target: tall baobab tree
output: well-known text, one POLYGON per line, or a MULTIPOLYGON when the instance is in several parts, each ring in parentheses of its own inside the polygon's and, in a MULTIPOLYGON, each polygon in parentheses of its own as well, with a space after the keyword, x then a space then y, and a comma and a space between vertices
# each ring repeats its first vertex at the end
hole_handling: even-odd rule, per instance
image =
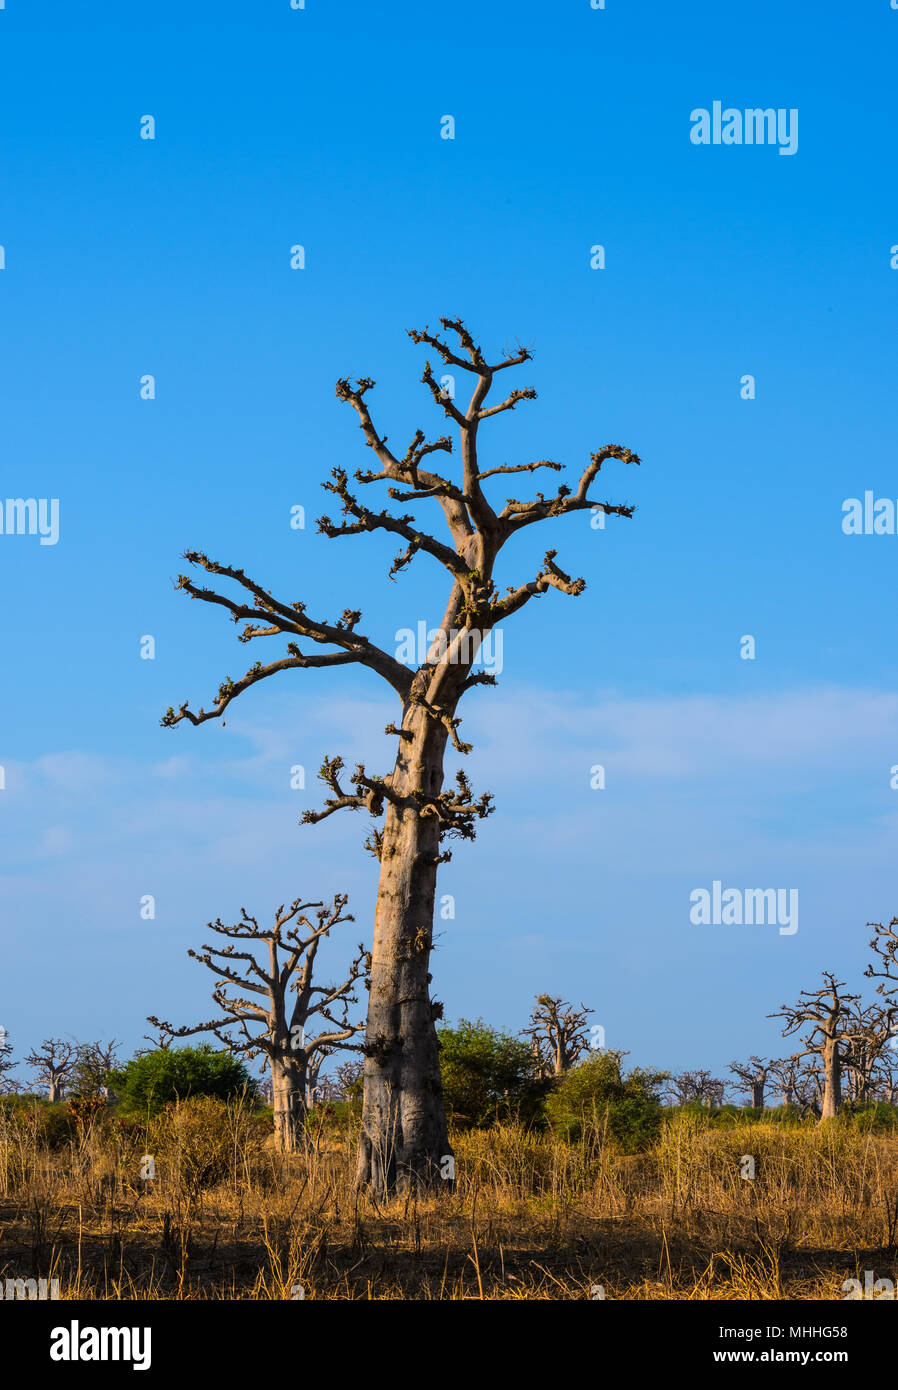
POLYGON ((278 907, 273 927, 265 929, 242 908, 240 922, 227 926, 219 919, 207 924, 210 930, 229 940, 228 946, 203 945, 202 954, 189 949, 188 954, 208 967, 223 982, 216 985, 211 997, 224 1016, 195 1026, 177 1028, 150 1015, 147 1021, 173 1038, 211 1031, 230 1051, 252 1057, 264 1054, 270 1064, 276 1141, 285 1153, 295 1150, 301 1138, 307 1103, 309 1070, 317 1075, 318 1057, 348 1043, 365 1025, 349 1021, 349 1008, 358 1002, 353 990, 357 981, 364 981, 370 957, 362 945, 341 985, 314 985, 313 972, 319 945, 334 927, 353 918, 344 912, 347 896, 337 894, 330 906, 296 899, 288 908, 278 907), (305 1032, 311 1020, 323 1020, 331 1027, 311 1039, 305 1032), (228 994, 230 985, 249 993, 250 999, 228 994), (305 914, 315 908, 316 924, 305 914), (290 1007, 290 993, 296 996, 290 1007))
POLYGON ((536 1004, 526 1029, 522 1030, 522 1035, 528 1038, 545 1074, 559 1076, 571 1068, 589 1047, 589 1030, 586 1019, 593 1011, 581 1005, 577 1010, 559 997, 544 994, 536 997, 536 1004))
POLYGON ((743 1085, 747 1094, 751 1095, 751 1104, 753 1108, 763 1110, 764 1104, 766 1083, 771 1064, 763 1059, 753 1055, 744 1063, 734 1062, 730 1064, 729 1069, 743 1085))
POLYGON ((75 1064, 77 1057, 77 1047, 62 1040, 50 1038, 43 1041, 40 1045, 40 1049, 30 1052, 25 1058, 25 1063, 35 1069, 37 1081, 47 1087, 49 1101, 53 1103, 63 1100, 65 1083, 75 1064))
POLYGON ((784 1006, 767 1017, 785 1019, 782 1036, 787 1037, 808 1026, 811 1031, 802 1039, 806 1044, 804 1051, 794 1054, 795 1061, 808 1055, 819 1057, 824 1075, 824 1090, 821 1111, 821 1122, 838 1115, 842 1102, 842 1074, 849 1048, 861 1035, 854 1006, 861 997, 844 993, 845 983, 839 982, 831 972, 823 971, 824 984, 815 991, 801 991, 797 1004, 784 1006))
POLYGON ((447 743, 461 756, 472 750, 459 736, 458 702, 471 687, 496 683, 494 674, 472 671, 485 638, 498 625, 550 590, 576 597, 586 583, 563 572, 550 549, 532 578, 500 592, 493 574, 501 547, 531 526, 579 511, 631 518, 634 507, 593 499, 589 491, 608 460, 639 464, 638 455, 611 443, 594 452, 573 488, 562 483, 553 494, 495 504, 486 481, 504 475, 563 470, 563 464, 547 459, 483 468, 479 437, 483 423, 537 396, 533 387, 516 388, 494 404, 487 403, 497 377, 529 361, 531 350, 522 346, 490 362, 461 319, 441 318, 442 336, 426 328, 409 335, 440 358, 441 380, 426 360, 422 381, 458 435, 461 471, 450 477, 428 467, 434 455, 452 453, 454 441, 448 434, 429 441, 418 428, 404 454, 394 453, 372 419, 368 401, 373 379, 337 380, 336 396, 353 410, 376 465, 353 475, 358 485, 386 484, 389 498, 401 504, 436 503, 449 533, 444 541, 420 527, 414 513, 372 509, 354 496, 345 470, 336 467, 324 487, 340 501, 342 520, 321 516, 317 529, 329 539, 379 532, 397 536, 403 547, 388 572, 393 580, 422 552, 448 571, 448 593, 443 616, 417 669, 411 669, 360 631, 361 612, 347 607, 337 622, 312 618, 302 601, 280 600, 244 572, 194 550, 185 553, 190 564, 235 587, 236 598, 181 575, 176 585, 193 599, 221 606, 242 629, 239 641, 286 636, 286 653, 267 663, 256 662, 240 679, 223 681, 210 709, 170 708, 161 722, 168 727, 187 719, 195 725, 221 717, 234 699, 263 680, 287 670, 360 665, 382 677, 399 700, 400 718, 385 730, 397 743, 390 772, 372 777, 361 764, 347 777, 341 757, 326 758, 320 772, 331 793, 321 810, 305 813, 310 824, 343 809, 365 809, 378 822, 365 844, 380 860, 365 1051, 366 1065, 358 1182, 382 1195, 417 1187, 440 1188, 441 1164, 449 1150, 435 1023, 438 1012, 429 992, 437 868, 451 856, 441 845, 449 838, 474 839, 477 821, 493 810, 490 793, 475 796, 465 771, 457 771, 454 789, 443 789, 447 743), (458 373, 474 379, 467 408, 456 405, 454 385, 458 373), (305 642, 328 650, 311 653, 305 642))

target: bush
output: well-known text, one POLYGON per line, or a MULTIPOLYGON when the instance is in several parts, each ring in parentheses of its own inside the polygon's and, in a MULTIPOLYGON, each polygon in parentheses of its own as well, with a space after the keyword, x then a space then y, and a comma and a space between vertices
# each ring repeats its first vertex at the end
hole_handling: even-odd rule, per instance
POLYGON ((44 1098, 33 1094, 0 1096, 0 1124, 10 1132, 15 1132, 21 1136, 31 1134, 37 1143, 49 1149, 57 1149, 77 1137, 77 1126, 75 1118, 67 1102, 50 1103, 44 1098))
POLYGON ((146 1139, 148 1152, 159 1160, 158 1173, 164 1182, 173 1184, 191 1197, 230 1178, 234 1180, 245 1164, 261 1154, 267 1130, 263 1117, 240 1102, 228 1104, 213 1096, 201 1095, 170 1105, 149 1123, 146 1139))
POLYGON ((122 1114, 149 1117, 156 1115, 170 1102, 193 1096, 208 1096, 222 1100, 233 1099, 244 1094, 255 1100, 256 1086, 243 1063, 227 1051, 217 1051, 205 1044, 198 1047, 166 1048, 136 1056, 119 1069, 109 1074, 109 1081, 117 1096, 122 1114))
POLYGON ((579 1141, 587 1129, 603 1129, 624 1152, 638 1152, 648 1147, 659 1133, 664 1113, 658 1089, 666 1078, 666 1074, 635 1069, 626 1076, 622 1075, 620 1054, 612 1052, 600 1052, 574 1067, 556 1081, 546 1103, 547 1116, 554 1132, 569 1142, 579 1141))
POLYGON ((438 1029, 441 1070, 447 1114, 451 1122, 461 1127, 490 1125, 499 1120, 518 1119, 527 1124, 540 1123, 544 1116, 543 1105, 549 1082, 542 1077, 538 1064, 528 1044, 505 1031, 492 1028, 481 1020, 474 1022, 461 1019, 456 1027, 445 1025, 438 1029))

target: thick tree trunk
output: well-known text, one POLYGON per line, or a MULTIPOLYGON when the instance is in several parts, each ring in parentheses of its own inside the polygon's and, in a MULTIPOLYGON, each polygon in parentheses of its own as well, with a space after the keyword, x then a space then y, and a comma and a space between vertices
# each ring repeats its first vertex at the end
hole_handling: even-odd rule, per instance
MULTIPOLYGON (((380 876, 375 919, 365 1051, 364 1103, 357 1175, 359 1184, 382 1196, 415 1190, 440 1189, 445 1159, 451 1156, 445 1116, 434 1011, 429 990, 437 864, 440 848, 440 827, 437 815, 423 814, 413 805, 396 805, 388 800, 382 843, 380 876)), ((401 737, 392 782, 393 792, 407 798, 417 789, 435 797, 441 792, 447 731, 420 706, 410 702, 404 713, 403 728, 410 737, 401 737)))
POLYGON ((283 1153, 295 1152, 301 1146, 305 1133, 304 1123, 306 1110, 305 1103, 305 1068, 301 1059, 292 1055, 284 1058, 271 1057, 272 1090, 276 1146, 283 1153))
POLYGON ((62 1081, 55 1078, 51 1077, 48 1083, 49 1102, 53 1103, 63 1100, 64 1089, 62 1081))
POLYGON ((765 1084, 764 1080, 756 1080, 752 1082, 752 1107, 763 1111, 764 1106, 765 1084))
POLYGON ((823 1100, 821 1112, 821 1120, 833 1118, 838 1114, 841 1107, 841 1060, 836 1042, 832 1040, 826 1043, 823 1053, 825 1083, 823 1100))

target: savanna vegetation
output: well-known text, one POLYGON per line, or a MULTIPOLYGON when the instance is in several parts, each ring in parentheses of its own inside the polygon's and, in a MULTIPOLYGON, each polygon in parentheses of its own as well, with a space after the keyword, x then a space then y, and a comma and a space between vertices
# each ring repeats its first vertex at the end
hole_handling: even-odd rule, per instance
POLYGON ((794 1103, 761 1110, 699 1100, 662 1104, 670 1083, 666 1074, 626 1068, 623 1053, 589 1050, 560 1075, 549 1070, 528 1042, 483 1023, 463 1021, 438 1030, 453 1157, 440 1191, 379 1201, 355 1181, 361 1107, 358 1064, 348 1064, 304 1118, 304 1142, 287 1153, 277 1144, 273 1110, 239 1060, 209 1047, 153 1049, 110 1069, 95 1095, 54 1101, 29 1093, 0 1096, 0 1277, 58 1278, 60 1298, 125 1299, 707 1299, 841 1299, 843 1282, 870 1269, 895 1279, 898 1271, 898 1110, 882 1101, 844 1104, 837 1118, 823 1122, 794 1103))

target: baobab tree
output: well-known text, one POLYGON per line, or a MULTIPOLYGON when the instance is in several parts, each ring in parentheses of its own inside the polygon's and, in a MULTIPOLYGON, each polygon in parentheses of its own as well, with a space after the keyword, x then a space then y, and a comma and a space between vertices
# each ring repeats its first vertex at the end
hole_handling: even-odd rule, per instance
POLYGON ((559 997, 544 994, 536 997, 536 1006, 532 1012, 528 1026, 521 1034, 528 1038, 545 1074, 559 1076, 571 1068, 589 1047, 589 1030, 586 1019, 593 1011, 581 1005, 577 1010, 559 997))
POLYGON ((77 1046, 61 1040, 51 1038, 43 1041, 40 1045, 40 1049, 30 1052, 25 1058, 25 1063, 35 1069, 36 1080, 47 1087, 49 1101, 53 1103, 63 1100, 65 1083, 75 1064, 77 1057, 77 1046))
POLYGON ((776 1087, 776 1094, 780 1095, 787 1106, 795 1106, 805 1113, 812 1110, 819 1112, 823 1093, 822 1070, 795 1056, 782 1059, 772 1059, 769 1064, 769 1078, 776 1087))
POLYGON ((867 923, 868 927, 873 927, 875 935, 869 943, 877 958, 867 966, 865 973, 867 977, 881 980, 876 990, 890 1007, 889 1028, 889 1037, 884 1041, 879 1053, 878 1066, 882 1075, 884 1093, 891 1104, 898 1102, 898 1088, 895 1083, 895 1060, 893 1051, 886 1051, 887 1047, 892 1050, 896 1045, 895 1019, 898 1014, 898 917, 894 917, 887 923, 867 923))
POLYGON ((810 1025, 810 1032, 802 1039, 806 1044, 805 1049, 792 1055, 795 1061, 807 1056, 818 1056, 823 1071, 824 1089, 821 1110, 821 1122, 838 1115, 842 1102, 842 1073, 849 1047, 861 1036, 854 1007, 861 996, 844 993, 845 983, 839 982, 831 972, 823 971, 824 984, 815 991, 801 991, 797 1004, 784 1006, 767 1017, 785 1019, 782 1036, 787 1037, 810 1025))
POLYGON ((725 1082, 719 1078, 713 1077, 709 1070, 689 1070, 668 1077, 666 1081, 666 1096, 675 1104, 684 1105, 694 1103, 722 1106, 725 1092, 725 1082))
POLYGON ((878 1062, 874 1077, 873 1087, 871 1092, 872 1098, 881 1100, 891 1105, 898 1105, 898 1058, 890 1045, 883 1053, 878 1062))
POLYGON ((142 1055, 153 1051, 168 1050, 171 1046, 174 1035, 166 1029, 158 1028, 156 1035, 143 1035, 144 1040, 150 1043, 151 1047, 144 1049, 138 1049, 137 1055, 142 1055))
POLYGON ((335 1098, 346 1101, 357 1099, 361 1096, 364 1076, 364 1062, 355 1058, 343 1062, 335 1068, 331 1083, 336 1094, 335 1098))
POLYGON ((729 1069, 743 1085, 746 1091, 751 1097, 751 1103, 752 1107, 760 1110, 764 1109, 765 1088, 771 1064, 763 1059, 753 1055, 745 1063, 735 1062, 730 1064, 729 1069))
POLYGON ((324 1080, 321 1076, 321 1070, 328 1057, 334 1054, 337 1048, 326 1045, 312 1052, 307 1061, 306 1084, 305 1088, 306 1100, 306 1108, 311 1109, 324 1095, 325 1089, 324 1080))
POLYGON ((342 520, 321 516, 317 529, 330 539, 380 532, 398 536, 403 546, 388 571, 393 580, 422 552, 448 571, 448 593, 443 615, 416 670, 360 632, 361 612, 347 607, 336 622, 311 617, 301 600, 280 600, 243 571, 192 550, 184 555, 191 565, 234 586, 235 598, 181 575, 176 586, 193 599, 221 606, 242 629, 239 641, 286 636, 286 652, 270 662, 256 662, 240 679, 223 681, 210 709, 170 708, 161 721, 165 726, 219 719, 243 692, 282 671, 360 665, 383 679, 398 699, 401 716, 385 730, 398 744, 386 775, 370 775, 362 764, 345 776, 341 757, 326 757, 320 772, 331 793, 320 811, 307 811, 303 821, 313 824, 342 809, 366 810, 376 823, 365 844, 380 860, 365 1051, 365 1078, 358 1181, 381 1196, 413 1188, 440 1188, 442 1160, 450 1156, 435 1023, 440 1011, 429 990, 437 870, 450 856, 445 840, 475 838, 477 821, 493 811, 491 794, 475 795, 465 770, 457 771, 454 789, 443 789, 447 744, 464 757, 472 750, 459 736, 458 702, 468 689, 496 683, 494 674, 473 670, 483 642, 496 627, 551 590, 574 597, 584 592, 585 580, 564 573, 550 549, 533 577, 500 592, 493 574, 501 547, 533 525, 578 512, 630 518, 635 508, 594 499, 589 492, 606 462, 640 463, 629 448, 609 444, 592 453, 575 486, 497 506, 488 496, 487 480, 503 475, 563 470, 563 464, 547 459, 483 468, 478 437, 483 423, 537 396, 533 387, 517 388, 495 404, 486 403, 497 377, 531 360, 531 350, 521 346, 490 362, 461 319, 441 318, 443 336, 426 328, 409 334, 436 354, 445 373, 439 381, 427 360, 422 379, 434 401, 458 434, 461 472, 450 478, 428 466, 435 454, 451 454, 454 440, 446 434, 431 441, 417 428, 404 454, 392 450, 372 419, 368 401, 373 379, 337 380, 336 397, 352 409, 377 466, 353 474, 358 485, 386 484, 389 498, 401 504, 436 503, 449 531, 445 541, 418 526, 415 513, 370 509, 352 493, 346 471, 336 467, 324 487, 341 503, 342 520), (474 379, 467 408, 455 404, 455 377, 460 373, 474 379), (305 642, 328 650, 311 653, 305 642))
POLYGON ((870 963, 865 970, 865 977, 881 980, 876 992, 888 1000, 898 992, 898 918, 892 918, 888 924, 878 923, 867 923, 867 927, 873 927, 875 934, 869 945, 879 959, 870 963))
POLYGON ((288 908, 278 907, 272 928, 265 929, 242 908, 240 922, 226 926, 219 918, 207 927, 230 942, 226 947, 204 944, 201 954, 189 949, 188 954, 220 978, 211 997, 224 1016, 192 1026, 177 1028, 150 1015, 147 1021, 173 1038, 211 1031, 231 1052, 252 1057, 264 1054, 270 1065, 276 1141, 283 1152, 296 1150, 304 1130, 310 1068, 317 1077, 318 1057, 340 1046, 351 1047, 350 1039, 360 1032, 365 1024, 349 1022, 349 1008, 358 1002, 353 987, 365 979, 370 957, 362 945, 341 985, 314 985, 313 972, 320 943, 336 925, 355 919, 344 911, 348 897, 336 894, 331 905, 295 900, 288 908), (307 1037, 306 1029, 311 1020, 331 1025, 315 1037, 307 1037), (250 993, 249 999, 228 994, 231 985, 250 993), (316 909, 315 924, 305 913, 316 909), (296 995, 290 1008, 290 994, 296 995))
POLYGON ((117 1041, 113 1038, 108 1044, 98 1041, 79 1045, 73 1063, 70 1081, 70 1090, 79 1095, 85 1096, 98 1095, 105 1098, 109 1095, 107 1081, 109 1074, 118 1066, 117 1041))
POLYGON ((876 1078, 882 1057, 894 1034, 896 1007, 885 1003, 872 1003, 865 1006, 856 1006, 852 1013, 852 1035, 845 1044, 844 1067, 850 1100, 858 1104, 864 1104, 871 1099, 876 1078))

